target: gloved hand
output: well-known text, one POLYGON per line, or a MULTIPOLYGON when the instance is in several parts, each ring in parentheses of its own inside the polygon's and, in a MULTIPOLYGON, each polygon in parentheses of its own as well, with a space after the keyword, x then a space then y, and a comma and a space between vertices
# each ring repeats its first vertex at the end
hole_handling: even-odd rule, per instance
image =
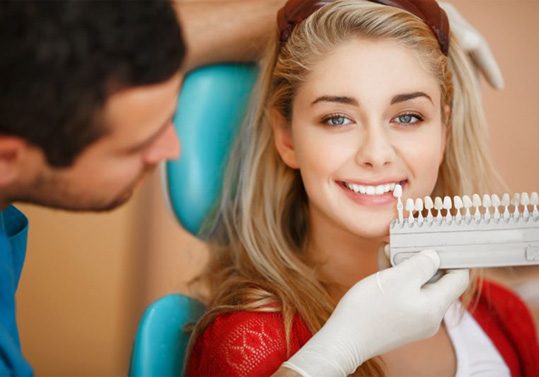
POLYGON ((478 70, 482 72, 491 86, 499 90, 504 88, 504 80, 500 69, 492 53, 488 44, 481 34, 471 25, 464 18, 456 9, 453 5, 439 0, 439 5, 447 14, 449 21, 451 30, 464 50, 467 51, 478 70))
POLYGON ((434 283, 426 284, 437 271, 440 264, 438 254, 431 250, 426 250, 392 268, 381 271, 362 280, 352 287, 341 300, 324 326, 297 353, 282 365, 306 377, 329 377, 346 376, 353 373, 358 366, 368 359, 408 343, 434 335, 438 331, 441 321, 449 306, 464 292, 469 282, 469 270, 451 270, 434 283))

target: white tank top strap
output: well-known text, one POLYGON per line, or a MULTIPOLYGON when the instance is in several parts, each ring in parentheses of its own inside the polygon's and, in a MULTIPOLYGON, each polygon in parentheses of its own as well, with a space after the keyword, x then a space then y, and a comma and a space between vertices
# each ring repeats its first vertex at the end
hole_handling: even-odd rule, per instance
POLYGON ((456 301, 449 309, 444 318, 444 323, 454 348, 457 362, 456 377, 511 377, 510 370, 491 340, 469 312, 465 310, 460 302, 456 301))

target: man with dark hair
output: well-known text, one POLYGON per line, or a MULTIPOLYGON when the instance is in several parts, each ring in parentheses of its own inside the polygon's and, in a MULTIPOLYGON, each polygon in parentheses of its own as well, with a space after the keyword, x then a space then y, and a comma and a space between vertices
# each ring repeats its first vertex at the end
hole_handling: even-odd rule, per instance
POLYGON ((183 71, 200 64, 237 57, 250 60, 261 42, 243 43, 245 50, 237 51, 234 41, 257 38, 267 31, 282 0, 242 1, 234 4, 174 3, 164 0, 147 1, 0 1, 0 130, 0 375, 29 375, 33 372, 21 353, 15 317, 15 294, 25 255, 27 220, 11 203, 24 202, 77 211, 100 211, 113 209, 128 200, 143 174, 164 160, 177 158, 181 149, 172 125, 183 71), (182 12, 182 23, 188 32, 191 54, 186 54, 186 46, 178 20, 178 11, 182 12), (223 18, 213 36, 207 37, 207 27, 214 23, 215 14, 223 18), (220 38, 222 43, 216 45, 211 38, 220 38), (242 27, 256 34, 252 37, 242 27))
MULTIPOLYGON (((26 202, 75 211, 100 211, 113 209, 128 200, 143 175, 162 161, 179 157, 180 147, 172 123, 183 73, 198 65, 222 61, 251 60, 257 57, 275 22, 275 13, 285 0, 179 1, 173 4, 164 0, 141 1, 62 1, 50 2, 5 0, 0 3, 0 173, 0 375, 28 376, 33 371, 22 355, 15 318, 15 295, 26 251, 27 219, 11 203, 26 202)), ((282 368, 278 373, 296 375, 291 370, 282 368)))
POLYGON ((72 210, 104 210, 114 208, 128 199, 134 186, 144 172, 163 159, 176 157, 180 149, 173 131, 171 120, 175 110, 176 97, 180 84, 179 70, 185 55, 185 47, 175 13, 169 3, 164 1, 140 2, 30 2, 26 3, 10 2, 2 4, 0 22, 3 56, 0 62, 0 126, 3 175, 6 180, 6 169, 11 169, 11 182, 2 182, 0 204, 5 207, 6 201, 23 201, 72 210))

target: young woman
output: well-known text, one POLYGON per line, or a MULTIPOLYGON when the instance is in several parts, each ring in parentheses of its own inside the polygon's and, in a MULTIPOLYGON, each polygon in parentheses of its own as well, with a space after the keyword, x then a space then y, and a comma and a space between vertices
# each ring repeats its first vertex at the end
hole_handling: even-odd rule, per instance
MULTIPOLYGON (((279 14, 279 41, 269 50, 253 112, 242 130, 230 164, 222 199, 207 235, 213 244, 207 277, 210 289, 209 310, 195 328, 187 371, 190 376, 224 375, 231 376, 270 375, 322 327, 345 292, 359 281, 377 271, 377 249, 387 240, 389 223, 395 216, 395 200, 391 192, 400 184, 405 198, 495 192, 501 186, 488 154, 486 128, 473 69, 456 42, 451 39, 444 13, 429 1, 374 1, 348 0, 305 2, 291 0, 279 14)), ((524 304, 512 292, 486 281, 471 285, 461 302, 455 302, 446 315, 443 326, 430 339, 414 342, 366 361, 355 371, 355 375, 465 376, 483 373, 498 376, 539 374, 539 350, 533 322, 524 304)), ((376 303, 364 302, 364 312, 376 303)))

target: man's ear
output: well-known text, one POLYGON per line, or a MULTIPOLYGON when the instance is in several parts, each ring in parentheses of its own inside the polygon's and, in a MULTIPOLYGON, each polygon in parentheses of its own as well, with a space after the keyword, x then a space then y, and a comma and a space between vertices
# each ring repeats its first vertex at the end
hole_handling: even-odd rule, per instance
POLYGON ((9 185, 15 181, 20 173, 21 161, 27 145, 23 139, 17 137, 0 135, 0 187, 4 187, 9 185))
POLYGON ((298 169, 296 154, 294 147, 291 128, 284 116, 276 109, 271 109, 271 124, 274 135, 274 142, 277 150, 281 158, 286 165, 293 169, 298 169))

